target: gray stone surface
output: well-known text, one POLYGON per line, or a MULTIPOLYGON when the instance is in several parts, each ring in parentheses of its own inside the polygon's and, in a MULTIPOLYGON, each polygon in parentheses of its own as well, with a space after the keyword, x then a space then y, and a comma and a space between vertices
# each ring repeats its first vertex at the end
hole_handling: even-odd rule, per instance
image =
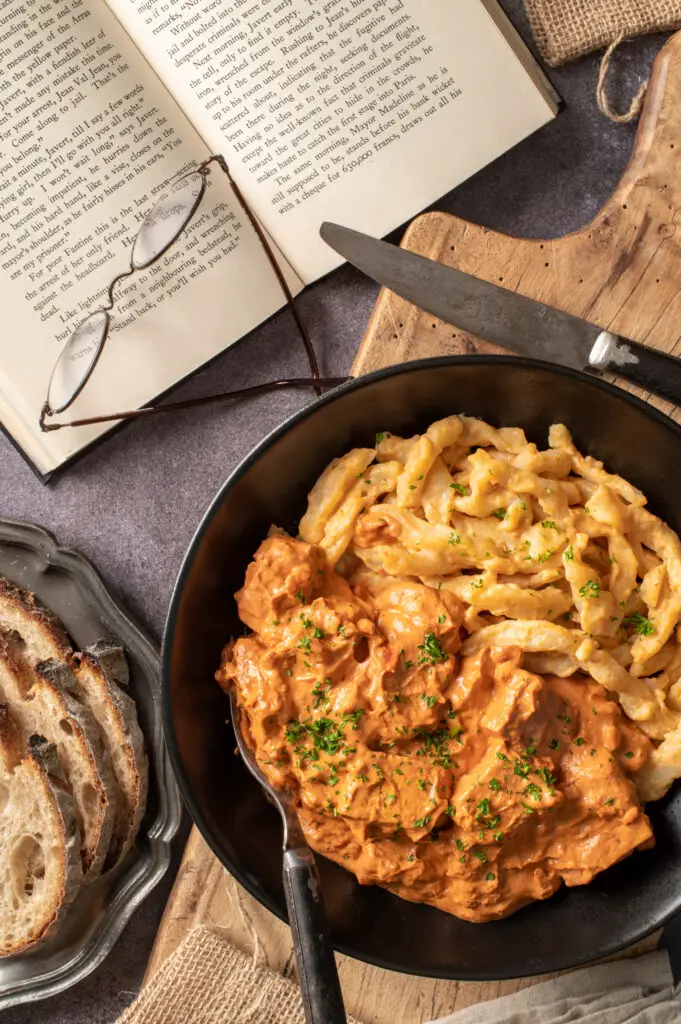
MULTIPOLYGON (((204 510, 225 477, 253 446, 288 415, 311 399, 303 392, 265 396, 238 407, 217 408, 164 417, 126 428, 100 446, 50 486, 41 485, 4 437, 0 436, 1 513, 48 527, 64 545, 75 547, 92 560, 113 590, 154 637, 160 638, 171 591, 183 554, 204 510)), ((625 165, 632 146, 634 127, 613 125, 600 114, 594 101, 599 57, 589 57, 548 73, 566 103, 563 113, 551 124, 437 203, 436 207, 515 235, 548 237, 561 235, 588 222, 609 195, 625 165)), ((56 1024, 102 1024, 114 1021, 138 990, 171 882, 169 876, 130 923, 110 957, 96 972, 70 992, 46 1002, 5 1012, 2 1024, 28 1024, 39 1019, 56 1024)), ((344 268, 307 290, 299 302, 316 344, 325 374, 347 374, 378 290, 351 268, 344 268)), ((246 385, 267 379, 304 373, 304 356, 285 312, 235 346, 181 389, 182 398, 246 385)), ((613 97, 630 97, 647 71, 664 38, 653 36, 624 45, 618 54, 612 76, 613 97)), ((519 0, 504 0, 503 5, 528 41, 530 37, 519 0)), ((197 309, 197 327, 200 331, 201 311, 197 309)))

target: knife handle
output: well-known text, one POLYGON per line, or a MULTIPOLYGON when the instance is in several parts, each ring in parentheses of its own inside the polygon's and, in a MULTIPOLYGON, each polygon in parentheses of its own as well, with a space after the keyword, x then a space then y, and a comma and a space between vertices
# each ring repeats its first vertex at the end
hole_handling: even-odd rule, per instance
POLYGON ((589 355, 588 364, 594 369, 611 372, 637 386, 645 389, 677 405, 681 405, 681 359, 618 336, 607 331, 602 331, 597 338, 589 355))

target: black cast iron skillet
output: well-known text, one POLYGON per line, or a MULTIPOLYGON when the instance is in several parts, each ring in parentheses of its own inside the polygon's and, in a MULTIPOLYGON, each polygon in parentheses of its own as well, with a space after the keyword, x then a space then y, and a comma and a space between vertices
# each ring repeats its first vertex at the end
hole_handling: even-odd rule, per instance
MULTIPOLYGON (((681 532, 681 430, 675 423, 618 388, 583 374, 541 362, 511 357, 470 356, 424 360, 390 368, 341 386, 294 416, 257 447, 225 483, 199 526, 178 578, 167 622, 163 656, 165 726, 171 757, 189 810, 208 844, 231 873, 264 905, 285 919, 286 906, 282 884, 281 826, 276 812, 235 753, 226 698, 213 679, 225 640, 243 632, 232 595, 241 585, 248 562, 272 523, 294 532, 311 485, 328 462, 354 446, 373 445, 375 432, 388 430, 406 436, 423 431, 433 420, 458 412, 481 417, 496 425, 524 426, 529 439, 545 447, 550 423, 566 422, 578 445, 647 493, 651 510, 681 532)), ((648 807, 657 840, 655 849, 637 853, 598 877, 590 886, 563 890, 498 922, 472 925, 428 906, 409 903, 377 887, 361 887, 350 873, 318 857, 323 892, 334 944, 339 951, 382 967, 429 976, 473 980, 519 977, 567 968, 610 954, 658 928, 681 907, 681 783, 666 799, 648 807)))

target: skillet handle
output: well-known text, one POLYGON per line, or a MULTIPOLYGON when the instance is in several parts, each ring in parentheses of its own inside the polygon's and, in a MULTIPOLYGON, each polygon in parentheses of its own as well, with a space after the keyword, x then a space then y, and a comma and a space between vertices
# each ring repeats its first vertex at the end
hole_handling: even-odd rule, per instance
POLYGON ((681 406, 681 359, 618 336, 603 330, 596 340, 589 356, 589 366, 598 370, 611 372, 626 379, 631 383, 676 404, 681 406))
POLYGON ((346 1017, 333 949, 323 904, 319 876, 312 852, 308 846, 298 846, 284 851, 283 877, 289 921, 292 931, 295 955, 307 1024, 346 1024, 346 1017))

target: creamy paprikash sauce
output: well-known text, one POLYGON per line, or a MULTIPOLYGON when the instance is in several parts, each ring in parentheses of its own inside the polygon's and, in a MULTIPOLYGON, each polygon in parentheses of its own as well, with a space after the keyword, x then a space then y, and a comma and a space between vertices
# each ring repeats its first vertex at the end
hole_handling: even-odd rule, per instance
POLYGON ((223 686, 236 686, 247 724, 247 739, 273 786, 296 793, 301 821, 311 847, 353 872, 362 884, 379 884, 409 900, 426 902, 468 920, 481 922, 507 915, 530 900, 547 898, 561 885, 587 884, 595 875, 652 840, 651 825, 638 800, 630 776, 649 758, 651 742, 626 720, 602 687, 582 677, 541 677, 524 670, 519 648, 484 649, 473 657, 460 658, 464 607, 454 595, 413 582, 385 579, 384 584, 354 587, 328 567, 322 549, 278 534, 261 544, 237 598, 241 620, 254 632, 226 648, 218 679, 223 686))

